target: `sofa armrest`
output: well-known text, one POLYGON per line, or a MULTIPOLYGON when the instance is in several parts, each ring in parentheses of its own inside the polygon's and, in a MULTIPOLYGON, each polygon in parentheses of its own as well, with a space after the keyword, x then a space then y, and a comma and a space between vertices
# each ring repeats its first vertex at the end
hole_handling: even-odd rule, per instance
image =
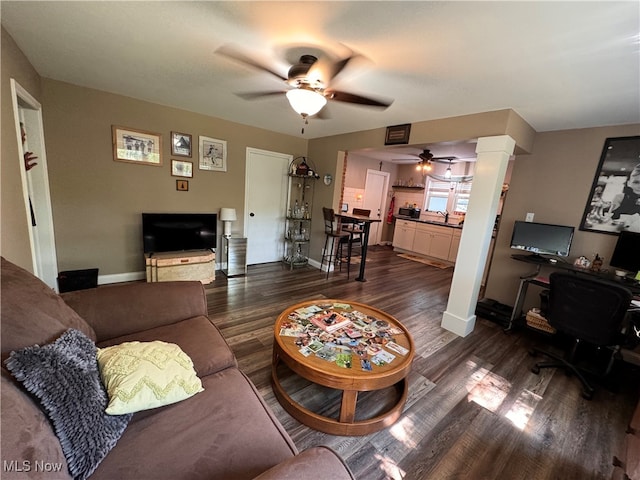
POLYGON ((97 288, 70 292, 61 295, 64 301, 94 328, 98 342, 160 326, 172 324, 182 320, 202 315, 207 317, 207 305, 204 287, 200 282, 182 281, 173 282, 145 283, 132 283, 103 286, 97 288))
POLYGON ((280 463, 253 479, 256 480, 296 480, 310 478, 338 480, 356 480, 349 468, 339 455, 330 448, 323 446, 319 446, 308 449, 297 455, 280 463))

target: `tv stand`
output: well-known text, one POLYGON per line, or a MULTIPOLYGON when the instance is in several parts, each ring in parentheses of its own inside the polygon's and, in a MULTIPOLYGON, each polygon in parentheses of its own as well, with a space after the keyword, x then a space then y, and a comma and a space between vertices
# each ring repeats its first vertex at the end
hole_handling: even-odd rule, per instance
POLYGON ((215 278, 215 252, 207 249, 205 250, 195 250, 153 253, 149 253, 145 254, 145 261, 147 282, 180 281, 199 281, 204 284, 212 283, 215 278))

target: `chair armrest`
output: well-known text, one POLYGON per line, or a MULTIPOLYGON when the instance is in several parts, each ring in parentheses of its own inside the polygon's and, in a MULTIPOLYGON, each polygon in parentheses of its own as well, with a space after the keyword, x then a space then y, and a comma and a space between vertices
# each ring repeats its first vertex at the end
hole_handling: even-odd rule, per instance
POLYGON ((323 446, 318 446, 306 450, 298 455, 280 463, 258 476, 253 480, 297 480, 310 478, 340 480, 356 480, 346 463, 330 448, 323 446))
POLYGON ((176 281, 172 282, 118 284, 60 294, 64 301, 94 328, 98 342, 160 326, 172 324, 182 320, 202 315, 207 317, 207 303, 203 285, 199 282, 176 281))

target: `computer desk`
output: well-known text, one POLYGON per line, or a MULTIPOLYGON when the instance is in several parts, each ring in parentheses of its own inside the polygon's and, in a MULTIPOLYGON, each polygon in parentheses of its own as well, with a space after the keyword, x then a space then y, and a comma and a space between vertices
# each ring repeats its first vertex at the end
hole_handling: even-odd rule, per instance
POLYGON ((640 296, 640 282, 634 281, 630 281, 624 278, 617 277, 616 275, 606 271, 597 272, 582 268, 579 268, 569 263, 559 260, 555 263, 544 257, 522 254, 514 254, 510 256, 515 260, 535 265, 535 271, 529 274, 521 276, 514 307, 508 324, 505 330, 510 330, 516 320, 522 316, 522 307, 524 303, 529 284, 531 284, 543 287, 549 287, 549 278, 539 274, 543 266, 574 272, 578 275, 592 276, 600 279, 607 280, 623 285, 630 290, 635 297, 640 296))

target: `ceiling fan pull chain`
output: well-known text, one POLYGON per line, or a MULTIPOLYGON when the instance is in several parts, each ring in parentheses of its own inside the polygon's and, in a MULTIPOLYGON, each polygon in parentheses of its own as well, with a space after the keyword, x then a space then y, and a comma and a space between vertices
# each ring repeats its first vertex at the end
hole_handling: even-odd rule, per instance
POLYGON ((303 125, 301 130, 301 134, 304 134, 305 132, 305 125, 308 125, 308 116, 304 115, 302 115, 303 121, 303 125))

